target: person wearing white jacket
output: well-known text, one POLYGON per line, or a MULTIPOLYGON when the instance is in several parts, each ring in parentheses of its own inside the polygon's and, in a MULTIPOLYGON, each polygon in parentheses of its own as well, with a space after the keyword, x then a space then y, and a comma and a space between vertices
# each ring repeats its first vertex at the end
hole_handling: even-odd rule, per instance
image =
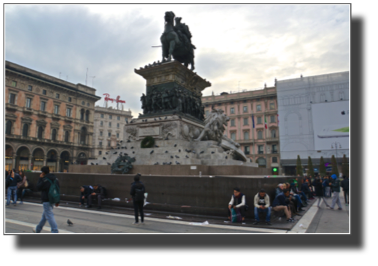
POLYGON ((239 210, 242 217, 242 221, 246 220, 245 219, 245 205, 246 201, 245 196, 243 193, 241 193, 239 188, 234 188, 234 192, 228 205, 228 219, 230 219, 231 215, 231 208, 237 209, 239 210))
POLYGON ((253 225, 257 225, 259 222, 259 217, 258 213, 261 212, 266 212, 266 222, 264 222, 268 225, 271 225, 270 221, 271 211, 270 204, 270 200, 269 196, 264 189, 262 189, 255 195, 254 200, 254 210, 255 220, 256 220, 253 224, 253 225))

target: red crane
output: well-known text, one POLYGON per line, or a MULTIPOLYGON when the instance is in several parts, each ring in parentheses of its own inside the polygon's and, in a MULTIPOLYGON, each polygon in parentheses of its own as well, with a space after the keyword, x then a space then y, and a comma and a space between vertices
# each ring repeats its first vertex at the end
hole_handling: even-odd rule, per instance
POLYGON ((117 110, 118 108, 118 103, 127 103, 123 100, 120 100, 120 96, 117 96, 116 100, 115 100, 117 104, 117 110))

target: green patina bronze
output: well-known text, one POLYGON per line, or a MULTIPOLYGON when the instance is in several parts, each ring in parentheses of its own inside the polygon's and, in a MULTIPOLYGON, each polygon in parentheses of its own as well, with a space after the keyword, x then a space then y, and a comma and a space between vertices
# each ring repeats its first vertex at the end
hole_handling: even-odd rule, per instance
POLYGON ((112 163, 111 169, 111 173, 120 173, 125 174, 129 172, 133 167, 132 163, 135 162, 135 158, 134 157, 132 158, 127 155, 122 155, 124 156, 119 156, 113 164, 112 163))

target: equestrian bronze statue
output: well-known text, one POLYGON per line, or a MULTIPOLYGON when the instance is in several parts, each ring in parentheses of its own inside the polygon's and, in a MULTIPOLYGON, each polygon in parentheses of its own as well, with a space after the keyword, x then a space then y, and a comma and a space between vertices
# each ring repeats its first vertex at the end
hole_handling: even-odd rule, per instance
POLYGON ((175 18, 175 14, 171 11, 165 13, 165 27, 164 32, 160 38, 162 45, 162 61, 164 62, 172 60, 172 56, 176 60, 188 67, 189 64, 191 64, 191 70, 194 70, 194 49, 197 49, 191 42, 192 36, 187 25, 181 22, 181 18, 177 17, 175 18), (173 24, 174 19, 175 21, 175 27, 173 24))

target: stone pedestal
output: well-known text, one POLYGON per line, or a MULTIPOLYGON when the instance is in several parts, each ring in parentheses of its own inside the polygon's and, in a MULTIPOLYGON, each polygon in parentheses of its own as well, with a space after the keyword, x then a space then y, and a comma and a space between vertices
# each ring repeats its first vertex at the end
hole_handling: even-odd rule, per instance
POLYGON ((146 118, 153 117, 157 115, 162 116, 172 115, 176 114, 189 120, 199 122, 203 121, 202 91, 212 84, 201 77, 191 70, 188 69, 180 63, 176 61, 161 63, 154 63, 133 71, 146 79, 146 94, 141 97, 143 113, 139 118, 146 118))

